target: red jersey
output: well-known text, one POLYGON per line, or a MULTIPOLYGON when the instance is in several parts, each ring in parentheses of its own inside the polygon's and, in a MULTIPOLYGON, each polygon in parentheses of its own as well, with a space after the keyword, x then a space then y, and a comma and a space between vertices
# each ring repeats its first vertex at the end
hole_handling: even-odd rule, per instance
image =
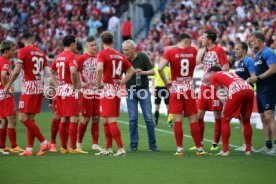
POLYGON ((46 58, 46 54, 35 46, 27 46, 18 50, 18 59, 17 64, 22 64, 23 66, 22 87, 22 94, 42 94, 43 92, 42 72, 44 67, 48 66, 48 62, 46 58))
POLYGON ((71 66, 78 68, 78 59, 77 55, 70 51, 64 51, 58 55, 54 60, 51 66, 51 69, 57 72, 57 81, 59 85, 68 84, 72 85, 70 67, 73 67, 71 66))
POLYGON ((164 55, 164 59, 165 59, 170 63, 172 79, 172 87, 171 91, 174 92, 183 92, 194 89, 193 88, 193 75, 196 64, 196 60, 197 50, 195 47, 181 48, 175 47, 177 48, 172 48, 167 50, 164 55))
POLYGON ((204 66, 203 68, 204 72, 202 82, 203 85, 209 85, 209 83, 207 79, 206 80, 206 76, 208 72, 208 71, 211 67, 215 65, 222 66, 225 64, 229 63, 228 59, 227 58, 226 54, 223 48, 219 46, 216 45, 216 46, 209 50, 205 52, 202 59, 202 63, 204 66))
POLYGON ((228 90, 228 94, 229 96, 234 94, 239 91, 244 90, 250 89, 253 90, 250 84, 249 84, 241 78, 234 73, 230 72, 222 71, 214 73, 211 77, 210 80, 211 85, 214 85, 215 89, 219 86, 222 86, 228 90))
POLYGON ((8 75, 9 76, 11 72, 10 67, 10 62, 8 58, 2 56, 1 58, 0 56, 0 100, 2 100, 7 98, 11 96, 12 95, 7 94, 4 90, 4 85, 2 83, 1 73, 2 71, 6 71, 8 75))
POLYGON ((94 56, 90 55, 87 53, 86 53, 81 56, 80 56, 78 60, 78 64, 79 70, 81 74, 82 81, 86 83, 87 84, 87 88, 91 89, 95 88, 96 82, 96 71, 97 61, 97 57, 95 54, 94 56))
POLYGON ((103 82, 106 83, 114 84, 119 83, 118 81, 119 79, 120 81, 123 70, 124 72, 126 71, 133 66, 131 64, 126 57, 117 51, 113 49, 108 48, 108 49, 103 50, 98 53, 98 61, 96 62, 100 62, 104 64, 103 75, 103 82))

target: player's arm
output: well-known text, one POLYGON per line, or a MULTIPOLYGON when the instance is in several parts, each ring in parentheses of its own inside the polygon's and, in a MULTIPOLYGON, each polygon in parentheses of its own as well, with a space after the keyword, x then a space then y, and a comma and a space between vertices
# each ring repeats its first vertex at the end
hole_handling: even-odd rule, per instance
POLYGON ((165 66, 169 63, 168 62, 166 59, 162 59, 158 67, 158 71, 161 78, 167 87, 170 87, 167 85, 170 85, 170 82, 166 77, 164 70, 165 66))
POLYGON ((103 85, 102 81, 103 69, 103 63, 101 62, 97 62, 96 74, 97 86, 99 88, 101 88, 103 85))
POLYGON ((1 82, 4 87, 8 82, 9 81, 8 76, 8 72, 6 71, 2 71, 1 74, 1 82))
POLYGON ((17 79, 20 73, 22 68, 22 64, 18 64, 20 63, 16 64, 14 69, 12 73, 12 75, 10 79, 6 85, 5 86, 5 91, 9 92, 10 90, 10 88, 15 80, 17 79))
POLYGON ((133 75, 134 75, 135 71, 133 67, 130 67, 127 71, 124 78, 122 79, 120 84, 121 86, 125 84, 130 80, 133 75))
POLYGON ((196 58, 196 65, 199 65, 201 63, 204 53, 205 55, 206 49, 207 48, 202 48, 198 49, 198 50, 196 58))
POLYGON ((151 69, 147 71, 143 71, 139 68, 137 68, 136 70, 135 68, 135 73, 137 73, 141 75, 144 75, 151 76, 155 75, 155 73, 154 69, 151 69))
POLYGON ((79 80, 79 76, 78 72, 77 67, 73 66, 70 66, 70 75, 71 79, 74 89, 79 89, 80 85, 79 80))
POLYGON ((227 63, 222 66, 222 71, 229 71, 230 68, 229 63, 227 63))
POLYGON ((50 79, 51 83, 50 81, 50 86, 53 85, 56 89, 58 85, 57 82, 56 75, 56 71, 52 69, 50 71, 50 79))
POLYGON ((258 76, 254 76, 249 78, 248 80, 247 78, 247 82, 252 83, 254 83, 258 81, 258 80, 262 80, 268 78, 274 74, 276 74, 276 63, 272 64, 267 66, 269 66, 269 69, 265 72, 262 74, 258 76))

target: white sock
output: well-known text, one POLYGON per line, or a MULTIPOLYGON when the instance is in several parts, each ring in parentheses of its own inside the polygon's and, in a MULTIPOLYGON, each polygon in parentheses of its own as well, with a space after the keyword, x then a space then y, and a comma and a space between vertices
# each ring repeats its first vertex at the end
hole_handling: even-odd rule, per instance
POLYGON ((177 152, 179 152, 183 151, 183 148, 181 147, 177 147, 177 152))
POLYGON ((47 144, 47 140, 46 140, 42 142, 41 145, 43 146, 47 144))
POLYGON ((26 151, 33 151, 33 148, 32 147, 28 147, 27 146, 26 151))

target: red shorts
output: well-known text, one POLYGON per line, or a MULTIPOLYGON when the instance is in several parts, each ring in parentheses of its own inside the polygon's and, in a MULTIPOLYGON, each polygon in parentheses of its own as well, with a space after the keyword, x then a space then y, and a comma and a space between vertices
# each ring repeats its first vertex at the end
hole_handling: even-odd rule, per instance
POLYGON ((227 100, 223 110, 223 116, 226 118, 238 118, 243 117, 250 118, 252 113, 253 106, 254 100, 254 94, 253 90, 249 90, 249 89, 247 90, 242 90, 232 95, 232 98, 227 100))
POLYGON ((15 100, 13 96, 8 98, 7 98, 0 101, 0 118, 4 118, 8 116, 15 115, 16 113, 16 111, 15 100))
POLYGON ((58 114, 62 117, 71 117, 75 116, 78 117, 79 115, 80 108, 79 107, 79 99, 77 99, 74 97, 62 97, 58 96, 57 99, 58 114))
POLYGON ((190 115, 197 114, 197 106, 196 102, 195 95, 192 95, 192 91, 189 91, 183 94, 177 93, 172 93, 170 94, 169 105, 169 113, 174 114, 181 114, 190 115))
POLYGON ((43 94, 39 94, 29 95, 23 94, 20 96, 19 105, 19 112, 25 113, 29 113, 34 114, 40 113, 42 103, 43 99, 43 94))
POLYGON ((213 89, 211 94, 211 89, 210 87, 205 85, 201 85, 200 88, 198 95, 197 105, 198 109, 204 110, 207 111, 222 111, 223 109, 223 105, 217 96, 215 89, 214 91, 213 89))
POLYGON ((120 103, 121 99, 120 98, 116 96, 117 97, 102 97, 100 100, 100 116, 103 117, 119 117, 120 113, 120 103))
POLYGON ((99 96, 94 96, 84 97, 82 93, 81 96, 81 108, 82 116, 84 117, 99 116, 100 112, 99 113, 100 107, 100 101, 99 96))

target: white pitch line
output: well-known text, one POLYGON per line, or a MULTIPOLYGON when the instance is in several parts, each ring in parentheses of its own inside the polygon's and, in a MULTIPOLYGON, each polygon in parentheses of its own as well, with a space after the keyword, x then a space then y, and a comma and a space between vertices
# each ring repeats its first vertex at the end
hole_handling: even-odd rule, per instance
MULTIPOLYGON (((155 131, 163 133, 168 134, 174 135, 174 132, 161 129, 157 128, 155 128, 155 131)), ((118 123, 126 125, 129 125, 129 122, 118 120, 118 123)), ((231 147, 236 148, 241 147, 236 145, 231 144, 228 145, 231 147)), ((147 126, 143 125, 138 124, 138 127, 146 129, 146 127, 147 126)), ((213 141, 209 139, 204 139, 205 142, 213 143, 213 141)), ((191 138, 192 140, 192 136, 188 135, 185 135, 184 133, 184 137, 191 138)), ((221 144, 223 143, 218 143, 221 144)))

